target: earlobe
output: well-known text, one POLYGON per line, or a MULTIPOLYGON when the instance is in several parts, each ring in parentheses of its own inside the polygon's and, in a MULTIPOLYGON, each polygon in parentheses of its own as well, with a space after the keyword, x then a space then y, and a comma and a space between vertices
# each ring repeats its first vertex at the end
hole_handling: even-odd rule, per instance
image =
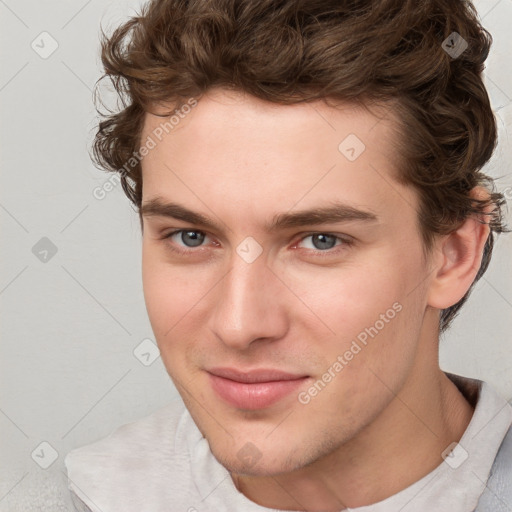
MULTIPOLYGON (((487 222, 487 215, 474 215, 469 216, 455 231, 438 239, 438 246, 435 260, 436 268, 434 272, 434 277, 429 288, 428 305, 440 309, 445 309, 457 303, 468 291, 475 279, 481 264, 484 246, 491 231, 487 222)), ((473 198, 484 199, 490 195, 483 187, 475 187, 472 192, 473 198)), ((484 213, 489 214, 492 210, 492 204, 484 213)))

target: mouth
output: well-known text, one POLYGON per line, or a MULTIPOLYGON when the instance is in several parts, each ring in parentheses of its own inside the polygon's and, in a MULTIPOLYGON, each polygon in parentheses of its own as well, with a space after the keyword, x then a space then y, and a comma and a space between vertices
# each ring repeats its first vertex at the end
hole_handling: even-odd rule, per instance
POLYGON ((306 375, 298 375, 273 369, 260 369, 243 372, 230 368, 214 368, 207 371, 213 390, 222 400, 239 409, 252 410, 262 409, 271 406, 287 396, 304 384, 310 377, 306 375))

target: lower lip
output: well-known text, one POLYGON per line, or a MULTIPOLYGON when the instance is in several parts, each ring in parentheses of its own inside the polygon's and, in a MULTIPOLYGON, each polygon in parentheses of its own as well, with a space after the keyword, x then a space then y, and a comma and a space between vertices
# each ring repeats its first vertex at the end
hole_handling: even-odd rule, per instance
POLYGON ((214 391, 223 399, 232 405, 240 409, 253 410, 261 409, 272 405, 299 388, 309 377, 306 377, 298 379, 255 383, 243 383, 224 378, 209 373, 210 380, 214 391))

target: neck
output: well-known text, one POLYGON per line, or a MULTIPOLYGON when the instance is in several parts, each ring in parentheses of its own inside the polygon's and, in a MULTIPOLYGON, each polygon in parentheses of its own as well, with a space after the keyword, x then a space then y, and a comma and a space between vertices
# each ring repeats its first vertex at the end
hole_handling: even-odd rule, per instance
POLYGON ((239 491, 253 501, 263 506, 285 510, 307 510, 338 511, 347 507, 354 508, 369 505, 383 500, 399 492, 425 476, 443 462, 442 453, 452 442, 460 440, 470 421, 474 410, 452 381, 440 370, 437 360, 437 344, 435 339, 427 343, 425 339, 419 345, 416 361, 404 386, 385 409, 368 425, 349 441, 336 449, 327 456, 306 467, 289 473, 265 477, 231 475, 239 491), (425 365, 425 361, 432 361, 433 356, 436 364, 425 365))

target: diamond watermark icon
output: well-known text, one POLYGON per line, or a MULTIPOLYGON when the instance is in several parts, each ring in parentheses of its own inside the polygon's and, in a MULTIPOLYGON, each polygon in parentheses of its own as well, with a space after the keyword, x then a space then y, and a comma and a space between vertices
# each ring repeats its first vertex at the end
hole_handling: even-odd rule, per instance
POLYGON ((136 358, 145 366, 149 366, 160 356, 160 352, 158 348, 150 338, 146 338, 134 349, 133 353, 136 358))
POLYGON ((255 261, 259 257, 263 251, 262 246, 252 237, 246 237, 237 247, 236 251, 243 260, 247 263, 251 263, 255 261))
POLYGON ((458 468, 468 457, 468 453, 458 442, 453 442, 441 453, 442 457, 447 464, 453 469, 458 468))
POLYGON ((32 252, 41 262, 46 263, 57 253, 57 247, 51 240, 46 237, 42 237, 32 248, 32 252))
POLYGON ((58 43, 48 32, 44 31, 39 34, 32 42, 30 47, 43 59, 48 59, 57 49, 59 45, 58 43))
POLYGON ((349 161, 353 162, 363 153, 366 148, 365 144, 354 134, 350 134, 339 144, 338 149, 349 161))
POLYGON ((58 453, 47 441, 43 441, 35 448, 31 454, 32 459, 43 469, 49 468, 58 458, 58 453))
POLYGON ((237 456, 239 460, 245 463, 248 468, 252 467, 262 456, 261 452, 252 442, 248 442, 237 452, 237 456))
POLYGON ((443 50, 447 53, 454 59, 458 58, 468 47, 468 42, 457 32, 452 32, 442 43, 443 50))

